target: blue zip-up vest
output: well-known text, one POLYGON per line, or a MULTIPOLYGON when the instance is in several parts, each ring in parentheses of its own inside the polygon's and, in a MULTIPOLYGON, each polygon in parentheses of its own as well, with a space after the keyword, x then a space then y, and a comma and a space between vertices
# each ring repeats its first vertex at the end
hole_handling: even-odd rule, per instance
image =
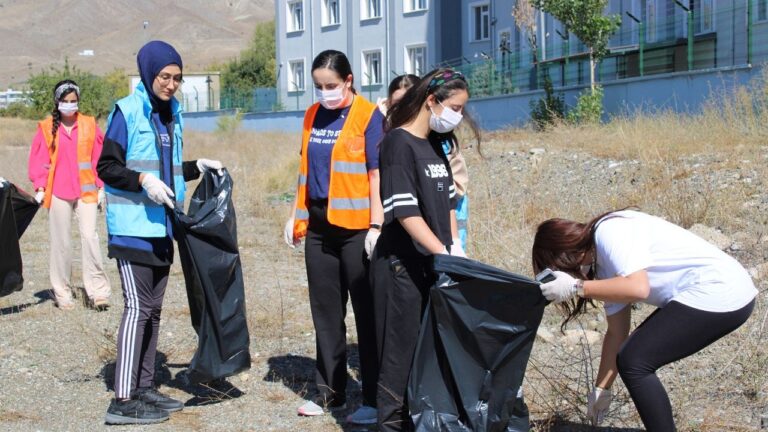
MULTIPOLYGON (((126 167, 138 172, 152 173, 158 178, 162 178, 160 162, 161 152, 159 134, 151 119, 152 109, 149 98, 143 83, 139 83, 134 93, 116 102, 126 121, 128 138, 126 153, 126 167)), ((118 189, 105 185, 107 204, 107 228, 109 234, 140 237, 166 237, 166 215, 164 207, 150 200, 145 191, 134 192, 118 189)), ((181 108, 177 100, 173 97, 171 104, 174 119, 172 172, 174 181, 174 191, 177 205, 183 205, 185 189, 182 167, 182 135, 183 123, 181 115, 181 108)), ((107 121, 107 130, 111 122, 113 111, 107 121)))

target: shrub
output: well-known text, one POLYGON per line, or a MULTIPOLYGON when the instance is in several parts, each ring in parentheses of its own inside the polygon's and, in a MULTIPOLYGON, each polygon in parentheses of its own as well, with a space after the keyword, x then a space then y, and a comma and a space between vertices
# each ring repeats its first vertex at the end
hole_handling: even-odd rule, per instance
POLYGON ((568 121, 574 124, 599 124, 603 113, 603 90, 601 86, 596 86, 593 90, 585 92, 581 94, 574 109, 569 112, 567 117, 568 121))
POLYGON ((556 121, 564 118, 565 110, 565 104, 562 96, 555 95, 553 86, 551 80, 548 75, 544 75, 544 89, 545 93, 544 97, 536 101, 530 101, 531 113, 531 117, 537 130, 544 130, 548 125, 553 125, 556 121))

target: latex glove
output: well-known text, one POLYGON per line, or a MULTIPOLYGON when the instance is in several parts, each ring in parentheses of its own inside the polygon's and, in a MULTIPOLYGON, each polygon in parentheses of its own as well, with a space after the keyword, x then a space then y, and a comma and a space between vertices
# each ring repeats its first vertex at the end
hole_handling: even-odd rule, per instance
POLYGON ((588 394, 588 405, 587 416, 590 420, 593 426, 600 426, 609 408, 612 398, 612 391, 596 387, 588 394))
POLYGON ((569 274, 561 271, 553 271, 556 279, 550 282, 541 285, 540 288, 546 299, 556 303, 560 303, 568 300, 577 294, 576 283, 577 279, 573 277, 569 274))
POLYGON ((43 201, 45 196, 45 191, 43 190, 37 192, 34 198, 35 200, 38 204, 42 204, 43 201))
POLYGON ((368 230, 368 232, 366 235, 364 243, 364 248, 368 259, 370 260, 374 249, 381 232, 380 230, 373 228, 368 230))
POLYGON ((4 179, 6 178, 0 177, 0 187, 4 187, 4 183, 8 180, 4 179))
POLYGON ((217 160, 203 159, 199 159, 196 161, 196 165, 200 172, 204 172, 207 170, 216 170, 220 176, 222 174, 221 170, 223 166, 221 162, 217 160))
POLYGON ((103 211, 105 207, 105 192, 103 188, 99 188, 98 190, 97 207, 99 210, 103 211))
POLYGON ((145 190, 149 198, 154 202, 161 205, 165 205, 172 209, 174 208, 174 204, 173 200, 174 194, 170 187, 154 175, 150 173, 144 173, 141 183, 142 188, 145 190))
POLYGON ((450 255, 465 258, 467 258, 467 256, 461 245, 461 240, 457 238, 453 238, 455 239, 452 239, 453 243, 450 250, 450 255))
POLYGON ((294 223, 294 219, 292 216, 286 223, 284 229, 284 240, 289 247, 294 248, 300 244, 300 240, 296 240, 293 235, 294 223))

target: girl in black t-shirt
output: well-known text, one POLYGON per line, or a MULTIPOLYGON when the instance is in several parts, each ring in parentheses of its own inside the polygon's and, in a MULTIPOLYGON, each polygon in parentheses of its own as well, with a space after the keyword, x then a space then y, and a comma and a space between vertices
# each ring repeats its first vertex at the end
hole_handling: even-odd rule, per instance
POLYGON ((428 290, 435 280, 431 267, 431 255, 443 253, 464 256, 463 249, 451 240, 458 237, 455 211, 457 198, 451 170, 441 143, 447 139, 457 146, 454 130, 462 120, 464 108, 469 97, 467 82, 461 73, 448 69, 441 69, 429 73, 407 91, 400 102, 390 107, 386 119, 387 134, 380 146, 381 197, 384 208, 384 226, 373 254, 371 276, 374 293, 375 315, 380 370, 377 389, 378 425, 380 431, 413 430, 406 401, 406 387, 428 290))

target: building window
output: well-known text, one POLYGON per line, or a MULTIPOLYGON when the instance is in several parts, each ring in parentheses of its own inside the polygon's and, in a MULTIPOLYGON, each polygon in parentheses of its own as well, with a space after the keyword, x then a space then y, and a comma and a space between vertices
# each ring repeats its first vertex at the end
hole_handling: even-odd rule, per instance
POLYGON ((645 22, 647 23, 646 28, 646 42, 656 42, 658 38, 657 32, 658 30, 658 20, 659 22, 658 7, 657 0, 647 0, 646 7, 646 11, 645 22))
POLYGON ((422 11, 428 9, 427 0, 404 0, 404 12, 408 13, 409 12, 422 11))
POLYGON ((382 83, 382 66, 381 62, 382 56, 381 50, 363 51, 363 73, 362 82, 364 86, 379 85, 382 83))
POLYGON ((471 41, 485 41, 490 39, 490 7, 488 3, 484 3, 482 4, 476 4, 470 5, 471 10, 470 19, 472 20, 471 33, 471 41))
POLYGON ((414 46, 406 47, 406 73, 422 76, 426 71, 426 45, 414 46))
POLYGON ((288 32, 301 31, 305 28, 304 27, 303 0, 296 0, 292 1, 288 1, 287 4, 288 11, 287 18, 288 21, 287 26, 288 32))
POLYGON ((361 0, 361 19, 366 19, 381 18, 381 0, 361 0))
POLYGON ((694 20, 695 34, 701 34, 710 33, 715 30, 715 24, 714 20, 715 16, 715 0, 696 0, 691 2, 694 10, 694 20))
POLYGON ((757 20, 760 21, 764 21, 768 20, 768 0, 756 0, 757 4, 757 20))
POLYGON ((289 91, 294 92, 305 91, 305 73, 304 60, 302 59, 300 60, 293 60, 289 61, 289 72, 290 72, 288 85, 289 91))
POLYGON ((339 0, 322 0, 322 25, 325 26, 337 25, 340 24, 340 7, 339 0))

